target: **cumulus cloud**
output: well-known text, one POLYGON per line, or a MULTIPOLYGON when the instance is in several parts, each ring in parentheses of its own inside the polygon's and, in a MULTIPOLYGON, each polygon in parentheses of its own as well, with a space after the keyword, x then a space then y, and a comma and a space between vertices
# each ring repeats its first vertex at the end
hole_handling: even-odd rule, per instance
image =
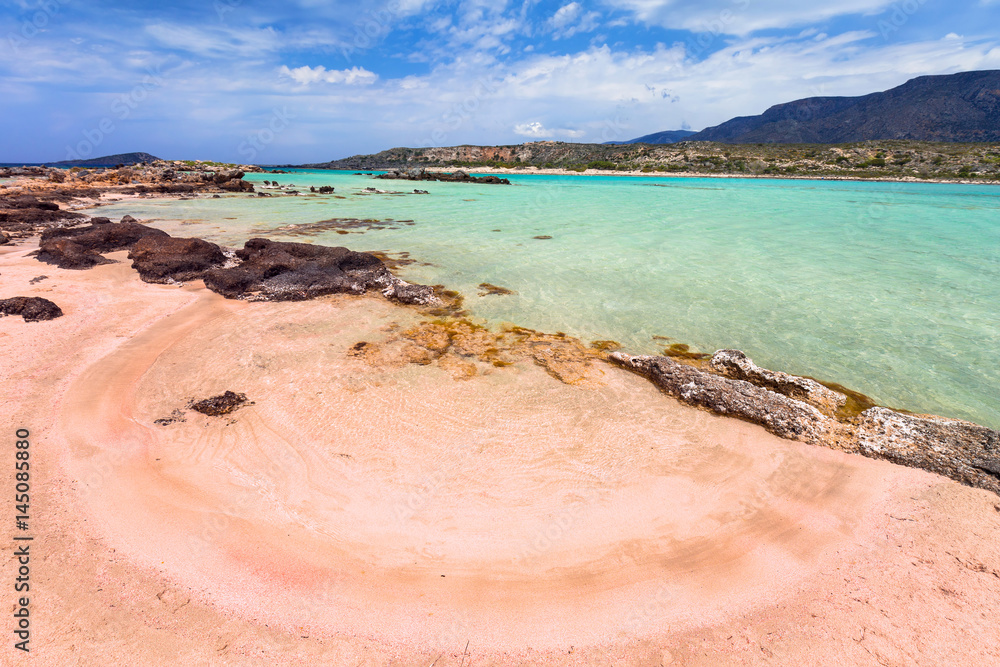
POLYGON ((514 134, 521 136, 539 139, 556 137, 573 138, 580 138, 586 133, 580 130, 565 129, 555 129, 551 130, 544 127, 543 123, 537 122, 520 123, 514 126, 513 130, 514 134))
POLYGON ((306 86, 316 83, 327 83, 353 85, 371 85, 379 78, 376 74, 361 67, 356 66, 350 69, 340 70, 327 70, 322 66, 312 67, 304 66, 293 69, 282 65, 279 69, 280 74, 293 80, 297 83, 306 86))

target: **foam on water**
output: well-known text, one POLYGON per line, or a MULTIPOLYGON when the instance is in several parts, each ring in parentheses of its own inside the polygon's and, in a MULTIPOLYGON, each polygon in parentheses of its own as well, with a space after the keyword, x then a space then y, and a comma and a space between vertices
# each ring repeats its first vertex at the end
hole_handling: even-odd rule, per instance
POLYGON ((841 383, 891 406, 969 419, 999 428, 1000 343, 1000 190, 994 186, 829 181, 571 176, 514 176, 512 186, 377 181, 343 172, 296 172, 284 175, 254 174, 247 178, 293 183, 306 193, 310 185, 335 185, 334 196, 131 201, 105 207, 103 215, 154 218, 169 232, 236 244, 253 235, 347 246, 360 250, 404 251, 432 266, 412 265, 402 269, 404 277, 418 282, 441 283, 465 293, 472 313, 495 322, 505 320, 548 331, 562 331, 588 339, 616 339, 635 352, 655 352, 665 344, 652 336, 666 336, 708 351, 726 347, 741 348, 763 366, 841 383), (267 230, 333 218, 414 221, 344 235, 331 230, 305 237, 267 230), (478 297, 476 286, 484 281, 515 290, 517 295, 478 297), (411 193, 415 185, 431 195, 360 194, 366 187, 411 193))

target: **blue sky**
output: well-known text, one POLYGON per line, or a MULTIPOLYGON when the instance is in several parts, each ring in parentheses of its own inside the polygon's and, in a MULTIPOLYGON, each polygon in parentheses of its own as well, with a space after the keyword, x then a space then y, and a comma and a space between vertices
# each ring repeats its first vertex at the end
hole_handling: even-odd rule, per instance
POLYGON ((321 161, 398 146, 517 143, 545 139, 590 142, 628 139, 659 130, 710 127, 734 116, 760 113, 772 104, 815 95, 856 95, 890 88, 918 75, 1000 68, 1000 0, 850 0, 826 1, 752 0, 485 1, 383 0, 362 3, 312 0, 212 0, 168 2, 110 2, 103 0, 17 0, 0 4, 0 111, 5 125, 0 141, 0 162, 45 161, 143 150, 165 158, 212 159, 270 164, 321 161))

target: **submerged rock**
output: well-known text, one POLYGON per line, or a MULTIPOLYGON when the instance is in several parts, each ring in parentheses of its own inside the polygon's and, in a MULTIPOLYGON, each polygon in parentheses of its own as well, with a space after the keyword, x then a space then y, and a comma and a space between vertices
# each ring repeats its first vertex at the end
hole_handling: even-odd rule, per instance
POLYGON ((0 300, 0 316, 13 315, 21 315, 26 322, 32 322, 50 320, 63 316, 61 309, 54 302, 38 297, 22 297, 0 300))
POLYGON ((779 437, 820 444, 834 430, 835 422, 810 405, 744 380, 737 380, 707 372, 665 357, 649 356, 633 356, 620 352, 613 352, 608 356, 612 362, 645 376, 667 393, 687 404, 706 408, 719 414, 735 417, 758 424, 779 437))
POLYGON ((481 297, 493 295, 515 295, 517 292, 508 288, 484 282, 479 284, 479 296, 481 297))

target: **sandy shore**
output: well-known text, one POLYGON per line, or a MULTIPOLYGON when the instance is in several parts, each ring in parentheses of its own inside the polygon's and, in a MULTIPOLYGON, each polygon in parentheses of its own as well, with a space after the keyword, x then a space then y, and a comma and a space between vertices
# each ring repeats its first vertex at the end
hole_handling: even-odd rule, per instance
MULTIPOLYGON (((330 297, 304 303, 249 303, 226 300, 193 282, 183 287, 143 284, 125 262, 72 272, 39 264, 21 246, 0 250, 1 296, 42 296, 59 304, 66 316, 46 323, 0 318, 0 372, 7 438, 19 427, 32 431, 33 535, 32 657, 38 664, 445 665, 991 664, 1000 660, 1000 633, 994 621, 1000 595, 1000 498, 924 472, 779 439, 760 428, 681 406, 638 377, 607 365, 592 386, 568 386, 524 362, 459 381, 437 366, 371 364, 347 352, 419 317, 417 312, 374 297, 330 297), (255 403, 222 418, 185 411, 185 422, 155 424, 196 399, 229 390, 245 393, 255 403)), ((12 583, 17 563, 8 556, 0 576, 12 583)), ((19 658, 9 642, 0 651, 6 665, 19 658)), ((3 483, 14 488, 12 464, 3 483)))

